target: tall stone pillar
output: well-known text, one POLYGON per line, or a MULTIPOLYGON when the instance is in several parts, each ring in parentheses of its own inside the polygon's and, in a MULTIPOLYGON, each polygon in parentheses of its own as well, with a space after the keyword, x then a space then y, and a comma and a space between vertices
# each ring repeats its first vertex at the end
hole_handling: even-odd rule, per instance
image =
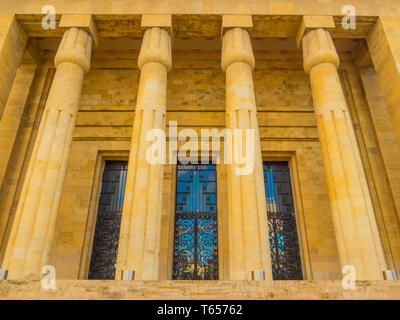
POLYGON ((27 37, 17 21, 14 15, 8 14, 10 15, 0 15, 0 118, 1 118, 10 93, 13 82, 21 61, 27 41, 27 37))
MULTIPOLYGON (((144 16, 142 20, 142 27, 146 21, 151 20, 151 27, 145 31, 138 62, 141 73, 140 77, 130 151, 125 194, 121 225, 116 275, 117 279, 121 277, 123 271, 133 270, 135 280, 158 280, 159 262, 160 233, 163 177, 164 165, 160 163, 152 164, 146 159, 146 154, 153 142, 147 140, 147 135, 150 130, 157 129, 165 131, 166 123, 166 106, 167 74, 171 69, 172 65, 171 48, 171 36, 167 30, 161 28, 163 16, 144 16)), ((166 16, 166 20, 170 22, 170 16, 166 16)))
POLYGON ((400 60, 400 16, 387 17, 381 16, 377 21, 367 38, 367 43, 371 56, 379 81, 381 91, 385 99, 387 109, 388 109, 397 138, 398 145, 400 146, 400 60))
POLYGON ((56 72, 41 121, 37 137, 29 164, 15 218, 2 267, 9 270, 9 279, 36 279, 40 277, 42 267, 48 263, 59 205, 64 183, 69 155, 78 108, 84 74, 90 70, 90 61, 93 41, 90 33, 77 27, 71 27, 66 30, 63 37, 55 59, 56 72))
MULTIPOLYGON (((35 75, 37 65, 33 64, 21 64, 17 72, 12 90, 11 91, 7 103, 0 121, 0 208, 3 208, 4 202, 7 202, 5 198, 9 187, 8 179, 6 179, 6 175, 7 169, 15 160, 13 156, 13 151, 16 145, 19 131, 22 125, 24 112, 35 75)), ((7 224, 9 217, 9 211, 5 212, 0 209, 0 239, 6 238, 7 224)))
MULTIPOLYGON (((221 67, 226 74, 226 118, 227 128, 231 130, 240 129, 243 139, 243 149, 246 150, 246 144, 251 142, 246 139, 246 129, 254 129, 254 153, 251 158, 254 168, 250 173, 242 175, 236 170, 243 166, 238 164, 233 157, 228 170, 229 231, 229 275, 231 280, 252 280, 252 271, 264 271, 265 279, 272 279, 272 275, 269 251, 266 201, 265 195, 260 142, 255 98, 252 74, 255 64, 250 37, 248 31, 239 27, 232 27, 223 36, 221 67)), ((230 21, 225 18, 224 25, 234 25, 236 20, 230 21)))
POLYGON ((306 31, 302 39, 305 72, 310 75, 312 93, 324 163, 332 214, 341 266, 350 265, 355 267, 357 280, 376 280, 383 279, 383 271, 387 268, 380 239, 364 171, 362 167, 360 154, 338 74, 339 59, 330 34, 327 30, 320 28, 313 28, 306 31))
MULTIPOLYGON (((9 96, 6 106, 4 109, 3 115, 0 120, 0 190, 1 190, 8 165, 12 160, 11 156, 15 141, 16 141, 19 127, 23 117, 24 110, 34 77, 37 65, 33 64, 21 64, 16 74, 14 84, 9 96)), ((0 230, 4 227, 0 225, 0 230)))

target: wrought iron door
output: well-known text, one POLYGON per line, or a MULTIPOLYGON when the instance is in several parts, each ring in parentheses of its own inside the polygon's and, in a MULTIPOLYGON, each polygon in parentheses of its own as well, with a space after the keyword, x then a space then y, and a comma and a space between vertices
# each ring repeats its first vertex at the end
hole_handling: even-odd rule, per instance
POLYGON ((102 181, 102 186, 98 209, 90 266, 89 273, 89 279, 115 279, 115 267, 117 256, 120 226, 125 187, 127 168, 127 161, 106 161, 102 181))
POLYGON ((273 279, 276 280, 302 280, 302 275, 298 239, 291 184, 289 168, 287 162, 264 162, 263 166, 264 172, 264 178, 267 207, 267 215, 269 231, 269 239, 273 279))
POLYGON ((177 164, 176 192, 175 217, 175 227, 173 259, 173 280, 218 280, 218 255, 216 185, 216 165, 205 165, 189 164, 187 165, 177 164))

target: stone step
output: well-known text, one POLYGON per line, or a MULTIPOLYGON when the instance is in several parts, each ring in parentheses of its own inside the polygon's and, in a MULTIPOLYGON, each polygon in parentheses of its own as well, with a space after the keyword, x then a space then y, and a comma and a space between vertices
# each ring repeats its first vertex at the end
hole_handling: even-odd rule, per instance
POLYGON ((301 281, 201 281, 133 281, 111 280, 56 280, 56 290, 50 289, 46 290, 42 288, 40 281, 16 280, 5 280, 0 283, 0 299, 119 299, 190 300, 222 299, 227 300, 260 299, 323 299, 327 300, 358 299, 400 299, 400 281, 357 281, 355 289, 343 289, 341 280, 301 281))

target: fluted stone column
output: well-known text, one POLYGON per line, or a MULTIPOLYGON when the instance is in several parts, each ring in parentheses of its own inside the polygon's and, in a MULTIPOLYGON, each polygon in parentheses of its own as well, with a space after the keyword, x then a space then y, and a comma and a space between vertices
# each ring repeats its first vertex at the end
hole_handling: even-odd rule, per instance
POLYGON ((226 73, 226 102, 227 128, 233 132, 234 129, 242 129, 242 135, 244 143, 243 149, 246 150, 246 135, 246 129, 254 129, 255 143, 254 154, 251 158, 254 163, 254 169, 250 174, 238 175, 237 169, 241 167, 233 158, 228 170, 229 231, 229 272, 231 280, 250 280, 252 271, 264 271, 266 280, 272 278, 267 227, 267 214, 260 142, 255 98, 252 74, 255 64, 250 37, 247 30, 240 28, 234 28, 227 31, 223 38, 221 67, 226 73))
POLYGON ((361 161, 360 154, 338 74, 339 59, 330 34, 327 30, 321 28, 309 30, 302 39, 305 72, 310 75, 313 99, 324 163, 333 219, 341 266, 350 265, 355 267, 357 280, 374 280, 383 279, 383 272, 386 268, 386 264, 368 188, 361 161))
POLYGON ((146 141, 146 136, 150 129, 158 129, 165 130, 167 74, 172 68, 171 47, 171 37, 167 30, 157 27, 153 27, 145 31, 138 62, 141 72, 132 136, 125 194, 121 226, 116 277, 120 279, 122 270, 131 270, 135 272, 134 279, 151 280, 158 280, 159 261, 160 229, 162 208, 163 164, 150 164, 146 158, 146 152, 154 142, 146 141))
POLYGON ((84 74, 89 71, 92 46, 92 38, 87 31, 77 28, 69 28, 64 34, 55 59, 56 72, 41 121, 38 133, 30 161, 17 210, 16 215, 2 268, 10 270, 8 278, 12 279, 29 278, 39 278, 42 266, 48 263, 51 246, 54 235, 57 215, 65 178, 67 165, 78 108, 84 74))

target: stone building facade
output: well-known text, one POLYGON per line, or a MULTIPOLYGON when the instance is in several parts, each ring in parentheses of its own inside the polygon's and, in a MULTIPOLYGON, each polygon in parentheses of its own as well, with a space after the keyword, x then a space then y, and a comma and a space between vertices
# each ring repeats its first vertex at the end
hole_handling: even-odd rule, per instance
POLYGON ((0 292, 4 298, 336 298, 400 298, 400 216, 400 1, 333 1, 327 0, 261 1, 186 1, 184 7, 180 1, 62 1, 3 0, 0 4, 0 246, 1 275, 0 292), (223 142, 215 154, 203 145, 199 134, 202 130, 249 129, 256 134, 251 174, 237 175, 238 164, 215 163, 216 158, 226 155, 223 142), (166 133, 166 154, 174 159, 177 153, 172 147, 184 148, 191 134, 196 158, 209 158, 209 164, 151 163, 145 158, 151 144, 145 136, 154 128, 166 133), (45 265, 55 267, 57 290, 44 290, 40 285, 45 265), (347 275, 357 279, 356 289, 345 289, 341 279, 347 275))

